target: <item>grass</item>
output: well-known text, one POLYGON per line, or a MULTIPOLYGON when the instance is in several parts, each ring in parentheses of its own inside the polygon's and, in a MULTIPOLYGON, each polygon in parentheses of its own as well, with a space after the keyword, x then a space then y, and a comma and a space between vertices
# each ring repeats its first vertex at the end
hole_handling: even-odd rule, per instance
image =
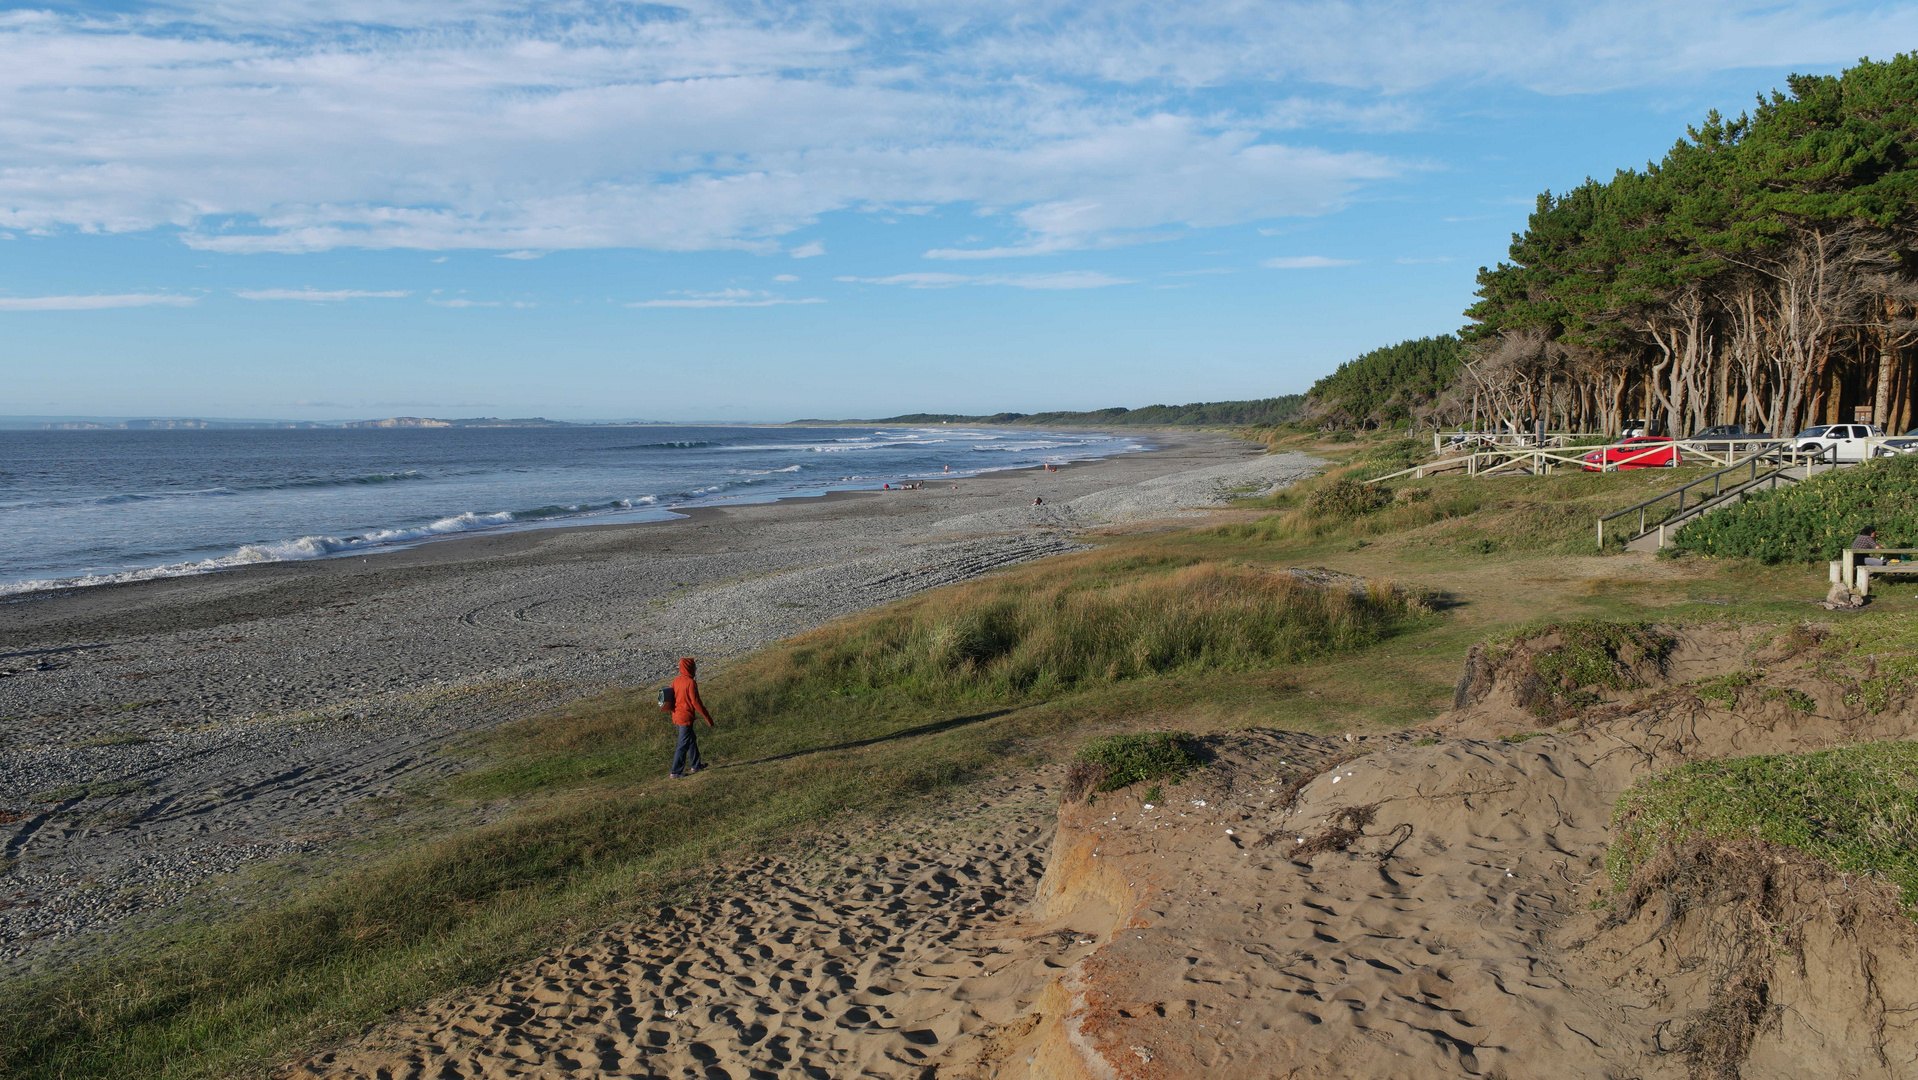
POLYGON ((1631 888, 1635 874, 1661 850, 1699 838, 1755 838, 1801 850, 1841 871, 1876 876, 1896 885, 1907 908, 1918 907, 1918 743, 1869 743, 1805 754, 1767 755, 1689 764, 1641 782, 1619 799, 1614 816, 1615 840, 1607 852, 1607 868, 1615 889, 1621 893, 1631 888))
MULTIPOLYGON (((1110 735, 1092 740, 1079 751, 1065 784, 1064 798, 1076 802, 1095 791, 1111 791, 1145 781, 1168 780, 1176 784, 1202 763, 1192 751, 1188 733, 1164 731, 1110 735)), ((1146 801, 1156 803, 1161 789, 1156 784, 1148 791, 1146 801)))

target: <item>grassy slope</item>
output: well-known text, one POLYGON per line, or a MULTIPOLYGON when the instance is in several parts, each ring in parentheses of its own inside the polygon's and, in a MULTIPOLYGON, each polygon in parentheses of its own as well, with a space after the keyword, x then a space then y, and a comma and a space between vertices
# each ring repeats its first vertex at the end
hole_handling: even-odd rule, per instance
MULTIPOLYGON (((1403 726, 1445 709, 1462 656, 1473 642, 1542 617, 1795 618, 1823 583, 1804 569, 1579 555, 1595 508, 1622 505, 1671 475, 1666 473, 1420 482, 1432 496, 1354 519, 1317 518, 1299 508, 1319 480, 1221 527, 1112 537, 1100 551, 1043 561, 846 620, 731 665, 705 687, 723 726, 702 741, 722 767, 671 785, 662 776, 670 735, 643 691, 609 694, 503 728, 474 746, 476 766, 449 786, 414 798, 455 807, 508 800, 515 810, 503 821, 405 845, 284 902, 136 955, 9 990, 15 1007, 0 1015, 0 1069, 17 1076, 199 1076, 251 1071, 437 992, 472 983, 578 929, 628 916, 696 881, 702 867, 748 847, 786 843, 823 824, 899 811, 986 772, 1062 760, 1090 734, 1143 727, 1201 730, 1260 725, 1310 730, 1403 726), (1380 598, 1337 604, 1272 585, 1260 570, 1313 564, 1433 589, 1440 614, 1402 609, 1380 598)), ((1315 449, 1363 459, 1337 470, 1369 475, 1403 448, 1364 442, 1315 449)))

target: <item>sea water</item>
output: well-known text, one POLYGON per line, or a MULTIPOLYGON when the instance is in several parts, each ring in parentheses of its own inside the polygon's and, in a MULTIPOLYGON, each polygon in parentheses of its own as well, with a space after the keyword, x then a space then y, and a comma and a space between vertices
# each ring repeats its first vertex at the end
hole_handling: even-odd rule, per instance
POLYGON ((357 554, 474 532, 674 518, 675 510, 961 477, 989 471, 1097 458, 1146 448, 1136 436, 942 426, 903 428, 693 426, 641 425, 549 428, 0 431, 0 594, 212 572, 250 564, 357 554))

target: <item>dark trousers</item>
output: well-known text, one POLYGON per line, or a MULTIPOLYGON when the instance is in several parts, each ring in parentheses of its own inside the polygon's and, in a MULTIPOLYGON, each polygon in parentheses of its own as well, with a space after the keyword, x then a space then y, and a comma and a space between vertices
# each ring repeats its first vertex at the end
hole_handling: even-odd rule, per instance
POLYGON ((689 723, 684 725, 677 725, 678 735, 670 773, 681 775, 703 768, 693 724, 689 723))

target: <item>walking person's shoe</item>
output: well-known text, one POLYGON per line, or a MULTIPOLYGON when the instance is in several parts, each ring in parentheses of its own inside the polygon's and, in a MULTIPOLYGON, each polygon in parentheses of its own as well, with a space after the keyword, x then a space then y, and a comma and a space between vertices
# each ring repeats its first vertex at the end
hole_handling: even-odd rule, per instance
POLYGON ((676 780, 682 778, 682 774, 678 773, 669 773, 669 780, 676 780))

